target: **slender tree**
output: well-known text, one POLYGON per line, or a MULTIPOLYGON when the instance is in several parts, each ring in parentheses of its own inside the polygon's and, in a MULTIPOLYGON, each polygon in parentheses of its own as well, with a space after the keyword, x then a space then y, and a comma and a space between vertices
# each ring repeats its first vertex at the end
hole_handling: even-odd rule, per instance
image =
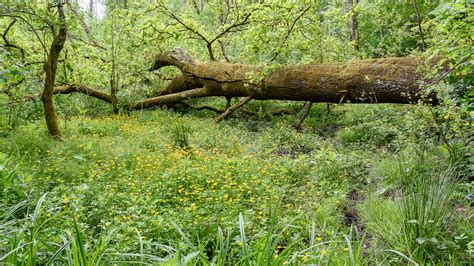
POLYGON ((350 15, 350 27, 351 39, 354 43, 354 47, 357 51, 358 49, 358 43, 357 26, 356 13, 355 9, 355 5, 358 1, 356 0, 354 4, 354 1, 352 0, 348 0, 348 4, 350 15))
POLYGON ((94 17, 94 0, 90 0, 89 5, 89 13, 90 17, 94 17))
POLYGON ((426 44, 425 43, 424 36, 421 24, 422 24, 422 18, 418 8, 417 2, 416 0, 412 0, 413 5, 417 18, 417 24, 421 40, 421 51, 425 51, 426 44))
POLYGON ((118 105, 117 90, 118 92, 118 78, 116 70, 117 68, 116 60, 115 31, 115 15, 113 9, 112 11, 111 36, 111 51, 112 55, 111 66, 110 87, 111 97, 112 101, 111 101, 113 113, 116 114, 120 113, 119 112, 118 105))

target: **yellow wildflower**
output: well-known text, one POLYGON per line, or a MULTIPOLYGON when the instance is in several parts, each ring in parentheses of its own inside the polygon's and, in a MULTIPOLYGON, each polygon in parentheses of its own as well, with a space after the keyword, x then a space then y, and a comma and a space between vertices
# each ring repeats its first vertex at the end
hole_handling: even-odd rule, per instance
POLYGON ((63 202, 64 204, 68 204, 70 202, 70 198, 66 196, 66 197, 63 198, 63 202))

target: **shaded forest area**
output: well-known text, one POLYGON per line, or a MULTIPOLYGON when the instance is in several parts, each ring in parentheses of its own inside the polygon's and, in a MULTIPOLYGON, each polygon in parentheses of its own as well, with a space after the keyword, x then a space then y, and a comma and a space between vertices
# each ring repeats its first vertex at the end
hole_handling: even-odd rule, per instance
POLYGON ((472 130, 474 66, 473 61, 474 8, 472 1, 406 1, 322 0, 318 1, 156 0, 1 0, 0 13, 0 264, 13 265, 59 264, 260 265, 472 264, 474 249, 472 225, 473 161, 472 130))

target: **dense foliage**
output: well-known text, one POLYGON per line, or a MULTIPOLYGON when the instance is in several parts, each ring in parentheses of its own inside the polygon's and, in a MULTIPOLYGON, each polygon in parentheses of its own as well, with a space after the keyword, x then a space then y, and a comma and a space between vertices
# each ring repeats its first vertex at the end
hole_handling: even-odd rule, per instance
MULTIPOLYGON (((114 0, 104 1, 2 0, 0 7, 0 265, 66 264, 83 265, 122 263, 150 264, 249 265, 324 264, 472 264, 474 249, 472 226, 472 176, 473 40, 473 4, 469 1, 311 1, 264 1, 198 0, 188 1, 114 0), (293 128, 303 110, 303 103, 279 101, 254 101, 245 106, 245 110, 218 124, 212 123, 215 113, 211 110, 196 110, 185 105, 146 111, 129 111, 129 103, 157 95, 178 71, 172 68, 163 69, 160 73, 149 71, 155 54, 180 47, 199 60, 213 60, 260 65, 268 72, 285 64, 330 63, 367 58, 414 55, 440 59, 438 65, 451 68, 440 77, 438 69, 426 69, 426 75, 433 77, 434 83, 422 84, 427 92, 435 91, 441 102, 435 106, 424 103, 409 105, 383 104, 363 105, 315 103, 301 131, 293 128), (45 63, 61 26, 57 8, 63 1, 68 36, 59 56, 55 85, 84 84, 119 98, 117 104, 107 104, 82 94, 53 96, 62 137, 56 140, 48 136, 39 95, 45 83, 45 63)), ((213 106, 224 110, 226 99, 212 98, 188 101, 191 106, 213 106)))

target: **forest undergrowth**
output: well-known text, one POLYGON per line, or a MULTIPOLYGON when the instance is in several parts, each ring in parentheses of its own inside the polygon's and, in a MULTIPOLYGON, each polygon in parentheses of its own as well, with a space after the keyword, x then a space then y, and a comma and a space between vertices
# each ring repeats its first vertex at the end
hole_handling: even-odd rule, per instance
POLYGON ((58 142, 48 137, 42 123, 26 123, 14 132, 2 131, 0 140, 2 224, 0 228, 2 261, 8 264, 26 263, 81 264, 106 263, 225 264, 267 265, 306 264, 341 264, 392 263, 413 264, 436 263, 468 263, 472 258, 471 201, 469 192, 473 190, 465 164, 466 146, 452 141, 449 148, 438 140, 441 134, 456 134, 453 128, 441 133, 434 124, 430 107, 394 105, 336 105, 329 108, 323 103, 313 109, 303 129, 298 131, 293 128, 301 104, 256 102, 248 107, 261 115, 252 119, 242 115, 218 124, 212 124, 212 112, 156 110, 113 116, 75 116, 61 122, 65 138, 58 142), (264 113, 271 108, 285 108, 294 114, 276 117, 264 113), (450 157, 449 149, 454 148, 459 156, 455 162, 450 157))

